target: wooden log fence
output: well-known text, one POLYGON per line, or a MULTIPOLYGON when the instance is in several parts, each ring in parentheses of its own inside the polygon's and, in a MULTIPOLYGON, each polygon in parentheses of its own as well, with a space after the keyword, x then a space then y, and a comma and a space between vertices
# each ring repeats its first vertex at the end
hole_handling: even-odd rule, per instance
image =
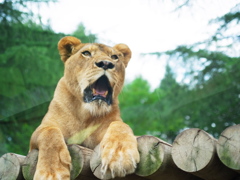
MULTIPOLYGON (((134 174, 128 175, 123 178, 113 178, 117 180, 173 180, 199 180, 203 179, 208 180, 240 180, 240 124, 229 127, 223 131, 218 139, 213 138, 210 134, 200 129, 194 128, 185 130, 178 135, 172 145, 154 136, 141 136, 137 138, 138 144, 138 148, 140 155, 140 161, 134 174)), ((77 145, 68 145, 68 147, 72 160, 71 180, 87 180, 110 179, 110 174, 106 174, 106 176, 102 177, 100 169, 101 169, 101 160, 98 155, 99 154, 99 150, 98 146, 93 150, 77 145)), ((35 172, 38 156, 38 150, 34 150, 26 156, 24 156, 12 153, 7 153, 0 157, 0 180, 32 180, 35 172)))

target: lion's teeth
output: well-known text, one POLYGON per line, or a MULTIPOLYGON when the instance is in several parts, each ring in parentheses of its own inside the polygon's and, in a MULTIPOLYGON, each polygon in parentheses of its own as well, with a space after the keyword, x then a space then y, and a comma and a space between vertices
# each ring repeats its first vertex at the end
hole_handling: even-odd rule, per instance
POLYGON ((107 96, 108 92, 107 90, 104 94, 105 98, 107 96))
POLYGON ((93 87, 93 95, 96 95, 96 91, 93 87))

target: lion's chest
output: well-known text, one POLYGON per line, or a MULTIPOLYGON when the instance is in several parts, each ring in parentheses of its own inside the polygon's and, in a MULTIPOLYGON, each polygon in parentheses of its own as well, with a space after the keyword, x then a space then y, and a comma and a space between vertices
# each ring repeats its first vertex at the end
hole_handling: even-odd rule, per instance
POLYGON ((97 132, 95 131, 99 128, 100 124, 94 124, 96 125, 92 125, 76 132, 71 135, 67 140, 67 143, 70 144, 81 144, 95 132, 97 132))

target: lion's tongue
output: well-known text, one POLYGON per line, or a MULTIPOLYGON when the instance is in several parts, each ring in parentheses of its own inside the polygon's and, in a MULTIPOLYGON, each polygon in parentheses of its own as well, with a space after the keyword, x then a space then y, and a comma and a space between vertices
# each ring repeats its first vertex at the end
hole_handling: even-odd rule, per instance
POLYGON ((101 89, 97 89, 93 88, 93 95, 95 96, 99 95, 103 97, 106 97, 108 92, 107 90, 101 89))
POLYGON ((93 95, 96 96, 98 95, 104 97, 105 99, 108 93, 108 81, 106 77, 107 76, 103 76, 101 77, 94 83, 93 87, 92 91, 93 89, 93 95))
POLYGON ((93 91, 93 95, 95 96, 99 95, 105 98, 106 98, 108 92, 107 85, 103 79, 101 78, 94 84, 93 91))

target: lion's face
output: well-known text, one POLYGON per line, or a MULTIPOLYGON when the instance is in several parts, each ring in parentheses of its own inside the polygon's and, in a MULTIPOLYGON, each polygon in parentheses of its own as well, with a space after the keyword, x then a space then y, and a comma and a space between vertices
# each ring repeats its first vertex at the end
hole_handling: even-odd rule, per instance
POLYGON ((58 46, 59 51, 62 59, 65 64, 64 78, 66 79, 67 85, 70 92, 77 98, 82 102, 83 107, 91 112, 91 114, 96 116, 103 115, 111 111, 112 107, 118 104, 118 100, 117 97, 121 90, 124 82, 125 69, 131 57, 131 52, 127 45, 119 44, 113 47, 109 47, 105 45, 96 43, 92 44, 83 44, 79 39, 72 37, 65 37, 59 41, 58 46))

